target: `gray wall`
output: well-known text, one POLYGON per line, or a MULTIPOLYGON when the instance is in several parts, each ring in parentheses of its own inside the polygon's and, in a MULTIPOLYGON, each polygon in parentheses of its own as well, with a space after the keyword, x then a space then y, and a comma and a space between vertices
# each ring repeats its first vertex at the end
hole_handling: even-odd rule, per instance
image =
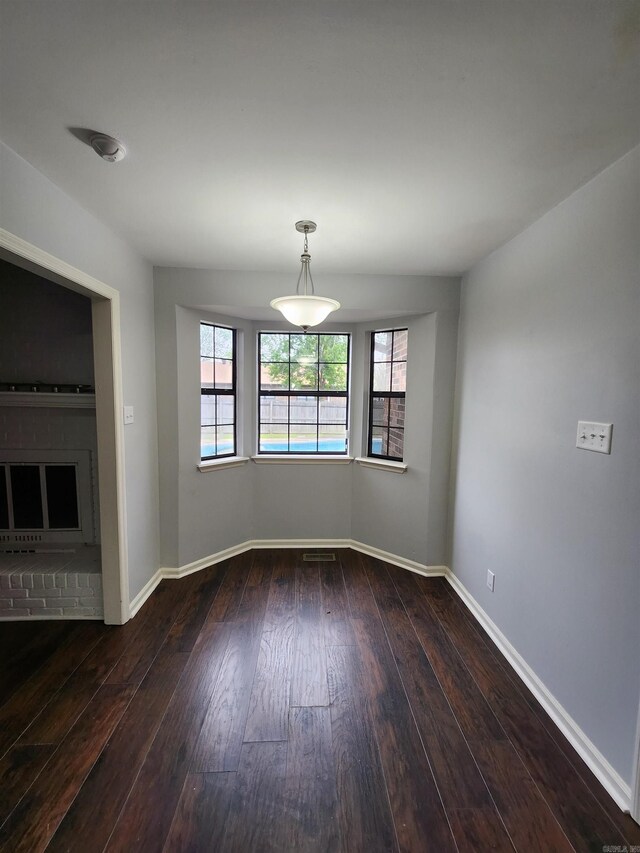
MULTIPOLYGON (((178 504, 177 523, 171 523, 172 535, 177 537, 177 555, 163 550, 164 566, 182 566, 200 558, 240 543, 251 537, 253 517, 250 470, 247 466, 202 473, 197 470, 200 454, 200 321, 232 325, 238 329, 238 379, 242 387, 254 388, 254 371, 243 357, 244 343, 252 338, 251 322, 234 320, 222 315, 175 306, 178 374, 178 389, 158 389, 161 405, 173 405, 167 398, 172 392, 176 392, 176 407, 178 414, 178 487, 174 489, 178 504)), ((238 440, 240 447, 252 416, 251 394, 238 399, 238 440)), ((163 440, 163 454, 168 451, 167 442, 163 440)))
POLYGON ((125 403, 135 406, 135 423, 125 428, 126 492, 130 586, 130 596, 134 597, 158 568, 158 516, 157 437, 153 308, 153 276, 151 266, 137 255, 123 240, 82 208, 39 172, 0 142, 0 227, 67 262, 118 290, 121 294, 123 378, 125 403))
MULTIPOLYGON (((356 538, 419 562, 443 563, 459 288, 458 278, 318 275, 318 289, 341 298, 347 322, 327 320, 321 328, 326 331, 349 331, 353 334, 351 454, 363 453, 363 420, 366 360, 366 329, 410 325, 410 349, 408 420, 409 473, 402 475, 363 470, 353 465, 250 465, 203 474, 198 471, 198 323, 200 319, 227 322, 235 313, 253 316, 291 284, 295 270, 287 274, 157 268, 155 272, 158 394, 160 431, 161 561, 164 566, 180 566, 251 538, 356 538), (398 318, 350 324, 375 310, 377 318, 398 318), (434 437, 435 420, 443 434, 434 437)), ((242 424, 244 440, 239 451, 245 455, 255 454, 255 340, 258 329, 292 329, 274 313, 272 321, 235 320, 244 337, 244 386, 242 424)))
POLYGON ((451 566, 458 577, 573 718, 624 779, 629 783, 639 696, 640 612, 640 369, 639 298, 640 149, 635 149, 476 267, 465 277, 461 311, 457 387, 451 566), (578 419, 614 423, 611 456, 575 449, 578 419), (494 594, 484 584, 488 567, 496 574, 494 594))
MULTIPOLYGON (((253 516, 253 537, 259 539, 334 539, 351 538, 351 466, 342 464, 252 464, 253 516)), ((256 343, 258 330, 296 331, 291 324, 277 319, 278 315, 274 310, 274 320, 254 322, 252 341, 256 343)), ((317 329, 328 332, 344 332, 352 334, 352 343, 355 326, 334 321, 329 318, 317 329)), ((255 453, 255 439, 257 416, 254 405, 247 433, 247 452, 255 453)), ((249 346, 246 356, 254 368, 250 390, 258 387, 255 369, 257 354, 254 346, 249 346)), ((251 391, 251 399, 255 402, 256 395, 251 391)), ((353 445, 348 452, 353 456, 353 445)))
MULTIPOLYGON (((447 518, 458 316, 457 301, 432 313, 400 319, 395 325, 408 327, 407 397, 404 460, 408 466, 407 472, 400 475, 357 465, 353 472, 352 538, 381 549, 430 566, 445 564, 447 518)), ((354 387, 354 431, 361 434, 363 456, 366 452, 366 431, 367 393, 369 378, 369 334, 373 329, 393 328, 394 322, 382 322, 359 324, 357 338, 361 342, 354 365, 355 378, 354 387)))

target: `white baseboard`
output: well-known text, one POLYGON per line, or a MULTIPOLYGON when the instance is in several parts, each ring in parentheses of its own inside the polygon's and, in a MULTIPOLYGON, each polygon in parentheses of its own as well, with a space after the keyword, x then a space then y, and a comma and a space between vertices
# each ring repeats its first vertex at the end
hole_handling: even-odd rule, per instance
POLYGON ((175 568, 164 567, 159 570, 162 574, 162 578, 181 578, 245 552, 253 547, 250 540, 235 546, 230 547, 214 554, 197 560, 183 566, 175 568))
POLYGON ((350 548, 425 576, 445 576, 448 570, 446 566, 428 566, 345 537, 345 539, 253 539, 179 567, 162 567, 131 603, 132 616, 142 605, 162 578, 180 578, 252 549, 261 549, 350 548))
POLYGON ((242 553, 254 547, 249 541, 214 554, 177 568, 160 567, 130 603, 130 619, 136 614, 163 579, 175 579, 187 576, 224 560, 242 553))
POLYGON ((631 788, 622 778, 548 689, 452 571, 448 570, 445 576, 456 593, 498 647, 516 673, 524 682, 547 713, 620 808, 624 811, 629 811, 631 799, 631 788))
POLYGON ((382 550, 355 540, 349 540, 349 544, 346 546, 365 554, 421 575, 429 577, 446 576, 448 569, 446 566, 429 566, 382 550))
POLYGON ((180 578, 252 549, 285 548, 349 548, 424 576, 431 577, 444 576, 463 602, 494 642, 516 673, 524 682, 547 713, 576 750, 599 781, 623 811, 630 811, 631 789, 580 728, 451 570, 445 566, 429 566, 382 550, 351 539, 253 539, 177 568, 161 567, 131 602, 130 609, 131 617, 135 615, 163 578, 180 578))
POLYGON ((140 609, 158 585, 163 578, 163 569, 158 569, 154 575, 149 580, 135 597, 131 601, 129 607, 129 618, 133 618, 140 609))
POLYGON ((251 539, 248 544, 250 548, 262 549, 295 548, 299 549, 310 548, 347 548, 351 547, 351 539, 284 539, 280 540, 270 539, 251 539))

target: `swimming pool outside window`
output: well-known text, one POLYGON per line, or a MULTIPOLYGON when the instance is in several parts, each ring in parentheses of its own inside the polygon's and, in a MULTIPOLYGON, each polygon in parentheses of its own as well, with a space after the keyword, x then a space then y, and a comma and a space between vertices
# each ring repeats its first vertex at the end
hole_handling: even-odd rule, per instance
POLYGON ((258 454, 346 454, 348 446, 348 411, 350 336, 346 334, 314 333, 274 333, 260 332, 258 341, 259 401, 258 434, 258 454))
POLYGON ((210 460, 236 455, 236 330, 207 323, 200 323, 201 428, 201 460, 210 460))

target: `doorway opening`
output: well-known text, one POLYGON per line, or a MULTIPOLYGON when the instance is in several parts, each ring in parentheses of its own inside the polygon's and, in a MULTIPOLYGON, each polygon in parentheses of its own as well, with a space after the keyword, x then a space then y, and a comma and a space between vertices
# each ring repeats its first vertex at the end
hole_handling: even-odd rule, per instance
MULTIPOLYGON (((32 388, 0 391, 4 398, 20 396, 19 402, 61 408, 68 402, 70 410, 82 411, 86 418, 88 411, 95 411, 95 477, 91 478, 91 460, 84 458, 15 458, 3 458, 7 529, 2 531, 7 540, 0 543, 4 550, 37 550, 38 536, 54 552, 59 544, 59 553, 49 555, 52 561, 64 562, 65 549, 94 548, 82 554, 95 581, 96 564, 101 567, 101 584, 82 581, 96 595, 100 595, 104 621, 109 624, 122 624, 130 618, 126 534, 120 340, 120 308, 118 291, 7 232, 0 230, 0 259, 41 279, 87 298, 92 334, 93 388, 90 382, 76 381, 77 388, 67 388, 62 378, 39 384, 35 376, 32 388), (34 522, 37 528, 17 530, 12 480, 18 485, 19 523, 34 522), (56 495, 64 493, 66 504, 56 503, 56 495), (65 530, 52 524, 72 526, 65 530), (89 467, 89 486, 86 477, 88 463, 89 467)), ((46 442, 39 441, 35 456, 42 452, 46 442)), ((57 618, 70 618, 72 614, 63 614, 57 618)))

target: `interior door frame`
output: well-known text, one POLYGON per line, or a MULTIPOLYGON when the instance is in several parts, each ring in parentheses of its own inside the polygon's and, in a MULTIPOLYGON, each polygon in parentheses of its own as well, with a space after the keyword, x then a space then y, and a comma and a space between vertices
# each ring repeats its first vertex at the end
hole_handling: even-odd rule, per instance
POLYGON ((124 624, 130 617, 125 486, 125 456, 122 414, 123 408, 120 309, 120 294, 117 290, 7 231, 0 228, 0 258, 32 272, 55 283, 89 297, 92 305, 93 339, 96 407, 103 593, 105 624, 124 624))

